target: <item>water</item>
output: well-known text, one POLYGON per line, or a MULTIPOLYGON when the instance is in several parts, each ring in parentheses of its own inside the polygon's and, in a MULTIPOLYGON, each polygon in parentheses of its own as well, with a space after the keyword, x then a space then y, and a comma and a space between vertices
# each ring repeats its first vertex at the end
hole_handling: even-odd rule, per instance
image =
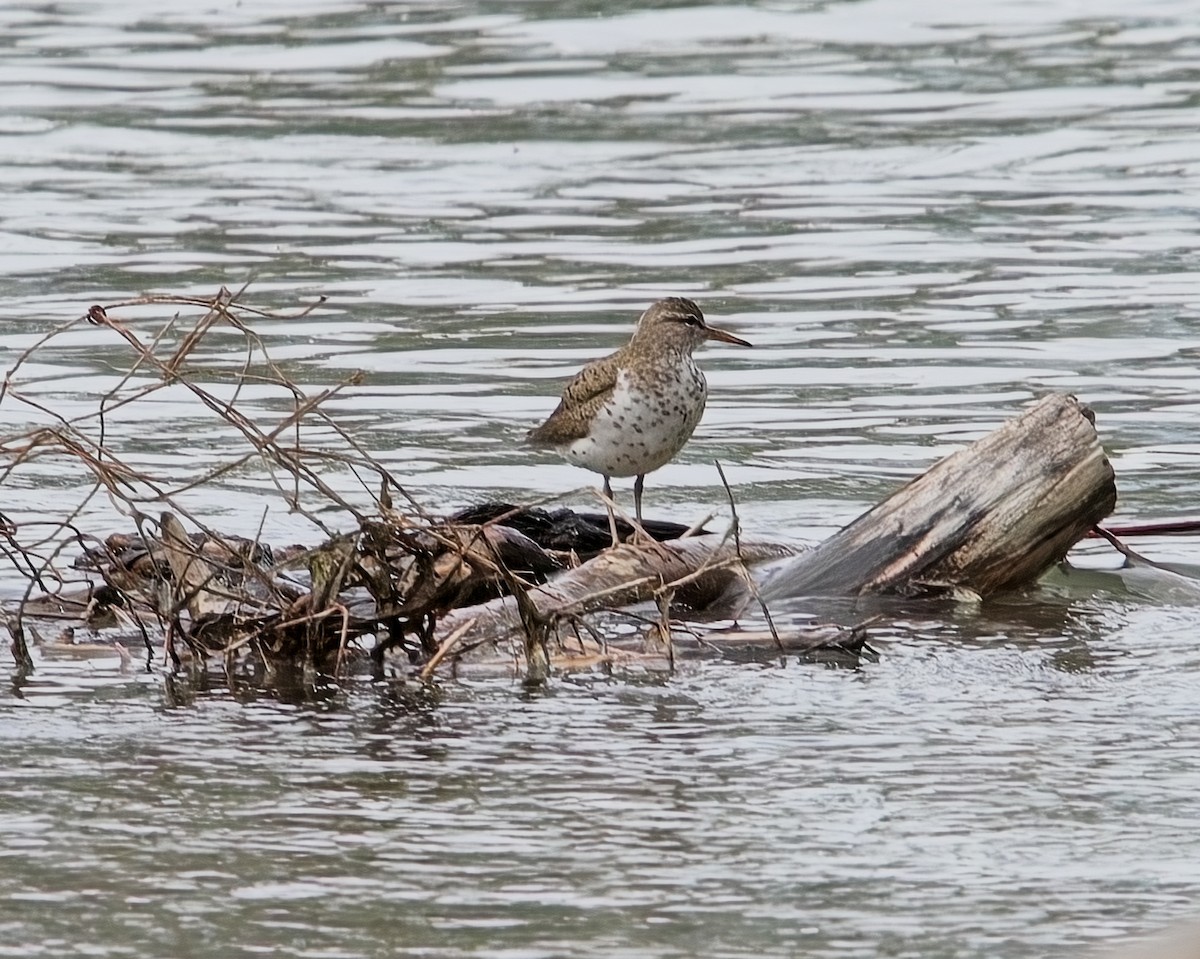
MULTIPOLYGON (((998 3, 959 9, 907 0, 803 4, 460 3, 456 4, 218 3, 193 8, 132 2, 5 6, 0 13, 0 353, 7 368, 44 333, 86 311, 149 291, 205 295, 249 281, 255 304, 287 311, 329 297, 303 320, 264 320, 255 327, 292 377, 314 392, 363 369, 368 379, 331 402, 330 412, 435 511, 477 500, 569 493, 591 477, 518 445, 575 366, 624 342, 636 313, 660 294, 688 294, 757 349, 704 351, 713 398, 694 442, 647 483, 648 513, 693 520, 725 503, 712 459, 723 462, 749 532, 818 541, 909 477, 1050 390, 1070 390, 1090 404, 1117 472, 1123 518, 1194 513, 1200 305, 1195 226, 1200 187, 1195 10, 1184 2, 998 3)), ((1125 585, 1096 572, 1003 603, 901 609, 872 634, 880 657, 861 666, 690 664, 670 678, 560 680, 537 694, 494 680, 421 691, 361 683, 314 690, 234 691, 121 670, 116 658, 42 659, 33 678, 0 691, 0 956, 1023 956, 1070 955, 1195 913, 1197 785, 1195 591, 1149 579, 1125 585)), ((130 462, 181 481, 239 451, 227 428, 174 387, 106 419, 105 441, 130 462)), ((78 325, 32 356, 17 378, 27 397, 70 416, 91 411, 129 365, 111 332, 78 325)), ((82 503, 77 523, 101 535, 126 523, 73 465, 49 458, 26 463, 5 480, 3 513, 21 522, 82 503)), ((183 501, 219 527, 285 542, 316 538, 312 523, 286 511, 252 463, 183 501)), ((244 358, 241 341, 223 333, 192 357, 212 385, 244 358)), ((46 421, 46 414, 9 396, 0 405, 0 437, 46 421)), ((1157 538, 1136 545, 1158 560, 1200 562, 1193 540, 1157 538)), ((284 397, 264 388, 243 401, 262 423, 287 415, 284 397)), ((1075 560, 1092 569, 1117 565, 1106 547, 1086 546, 1075 560)), ((117 310, 147 336, 168 314, 117 310)), ((326 479, 358 504, 369 498, 346 471, 326 479)))

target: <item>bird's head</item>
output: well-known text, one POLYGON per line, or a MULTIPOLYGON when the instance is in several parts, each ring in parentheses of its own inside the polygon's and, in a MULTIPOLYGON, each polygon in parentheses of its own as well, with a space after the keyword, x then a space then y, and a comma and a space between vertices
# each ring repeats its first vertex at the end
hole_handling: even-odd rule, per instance
POLYGON ((707 340, 713 340, 750 348, 752 344, 728 332, 708 325, 701 310, 693 300, 679 297, 669 297, 654 302, 639 318, 637 336, 663 341, 664 345, 678 345, 690 352, 707 340))

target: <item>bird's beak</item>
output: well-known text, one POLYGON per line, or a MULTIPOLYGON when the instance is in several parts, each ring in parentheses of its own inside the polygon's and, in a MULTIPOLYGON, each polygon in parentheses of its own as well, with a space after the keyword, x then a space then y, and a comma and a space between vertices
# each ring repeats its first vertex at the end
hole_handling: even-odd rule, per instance
POLYGON ((752 347, 751 343, 719 328, 706 327, 706 340, 714 340, 744 347, 752 347))

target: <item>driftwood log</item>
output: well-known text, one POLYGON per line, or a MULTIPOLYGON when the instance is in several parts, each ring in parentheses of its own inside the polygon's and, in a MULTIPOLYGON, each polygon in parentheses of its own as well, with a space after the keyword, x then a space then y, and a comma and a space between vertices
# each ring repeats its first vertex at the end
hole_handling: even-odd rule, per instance
POLYGON ((1072 396, 1053 393, 972 445, 949 456, 808 553, 784 561, 764 573, 759 587, 765 602, 808 595, 894 592, 911 593, 930 587, 964 588, 982 596, 1032 583, 1116 507, 1115 475, 1095 432, 1093 414, 1072 396))
POLYGON ((1053 393, 985 437, 946 458, 811 551, 751 569, 772 555, 771 547, 701 539, 614 550, 517 599, 508 596, 480 606, 457 610, 441 621, 438 634, 464 647, 488 644, 550 626, 563 618, 603 607, 610 608, 689 590, 692 607, 706 605, 698 598, 706 595, 715 605, 708 615, 729 616, 742 613, 759 598, 768 605, 805 597, 890 593, 908 595, 931 589, 968 591, 983 596, 1032 583, 1116 507, 1115 477, 1094 429, 1092 413, 1072 396, 1053 393))
POLYGON ((459 648, 501 643, 517 635, 529 636, 557 623, 603 609, 613 609, 644 602, 669 593, 669 601, 694 609, 711 605, 714 597, 733 594, 740 605, 746 566, 791 553, 790 548, 776 544, 758 543, 740 546, 733 540, 706 536, 645 545, 622 544, 546 584, 525 591, 521 596, 505 596, 481 605, 455 610, 440 620, 437 634, 452 637, 459 648))

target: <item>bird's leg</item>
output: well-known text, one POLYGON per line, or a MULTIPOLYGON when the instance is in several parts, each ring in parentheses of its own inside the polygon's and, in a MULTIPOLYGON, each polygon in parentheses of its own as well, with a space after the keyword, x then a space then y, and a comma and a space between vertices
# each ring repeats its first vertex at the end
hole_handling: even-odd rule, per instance
POLYGON ((634 542, 654 542, 653 538, 646 533, 642 525, 642 498, 644 483, 644 474, 640 474, 636 476, 634 487, 634 495, 636 523, 634 537, 634 542))
POLYGON ((619 535, 617 530, 616 519, 613 503, 613 495, 610 482, 610 477, 607 475, 603 475, 603 491, 606 498, 606 505, 609 521, 611 537, 611 542, 614 547, 620 543, 619 535))

